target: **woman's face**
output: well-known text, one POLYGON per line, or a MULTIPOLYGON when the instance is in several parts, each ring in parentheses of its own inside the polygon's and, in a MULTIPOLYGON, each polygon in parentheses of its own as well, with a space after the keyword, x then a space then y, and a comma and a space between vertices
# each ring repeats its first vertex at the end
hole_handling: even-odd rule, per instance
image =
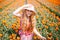
POLYGON ((32 11, 28 10, 26 10, 26 14, 27 16, 31 16, 32 15, 32 11))

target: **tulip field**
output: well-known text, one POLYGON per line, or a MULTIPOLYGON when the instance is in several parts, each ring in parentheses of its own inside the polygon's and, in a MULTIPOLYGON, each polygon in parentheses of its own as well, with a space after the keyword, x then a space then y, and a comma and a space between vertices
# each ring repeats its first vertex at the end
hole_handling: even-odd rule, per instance
MULTIPOLYGON (((37 12, 36 19, 37 20, 36 27, 38 31, 42 36, 46 37, 47 40, 60 40, 60 6, 59 5, 51 4, 52 6, 49 5, 44 3, 44 5, 42 2, 35 0, 30 1, 32 0, 28 1, 28 3, 30 3, 34 5, 37 12)), ((25 4, 23 3, 26 1, 22 0, 23 1, 19 0, 21 1, 17 0, 9 0, 11 1, 5 0, 1 0, 0 3, 0 40, 20 40, 20 36, 18 35, 18 31, 20 28, 20 18, 16 16, 15 16, 12 14, 14 10, 15 10, 19 7, 25 4)), ((33 38, 35 40, 39 40, 38 36, 36 35, 34 35, 33 38)))

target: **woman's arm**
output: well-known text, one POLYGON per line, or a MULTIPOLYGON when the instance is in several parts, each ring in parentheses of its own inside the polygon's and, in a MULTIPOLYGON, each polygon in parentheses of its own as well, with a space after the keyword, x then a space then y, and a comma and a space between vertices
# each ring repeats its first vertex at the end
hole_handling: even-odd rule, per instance
POLYGON ((33 32, 38 36, 42 38, 42 34, 41 36, 40 33, 37 31, 36 26, 36 20, 34 16, 33 22, 34 28, 33 27, 33 32))
POLYGON ((37 31, 36 27, 34 27, 33 32, 38 36, 42 38, 42 37, 38 31, 37 31))
POLYGON ((12 13, 16 16, 21 17, 21 14, 18 12, 22 9, 20 8, 17 9, 12 13), (19 11, 19 9, 20 9, 20 10, 19 11))
POLYGON ((21 11, 25 6, 26 5, 23 6, 18 8, 12 13, 16 16, 21 17, 21 14, 18 12, 21 11))
POLYGON ((16 16, 21 17, 21 14, 16 13, 12 13, 16 16))
POLYGON ((20 18, 21 14, 19 14, 19 11, 23 10, 25 7, 28 7, 32 5, 28 4, 26 5, 24 5, 16 9, 13 13, 15 16, 19 16, 20 18))
POLYGON ((36 18, 34 17, 33 21, 34 29, 33 27, 33 32, 38 36, 40 36, 38 37, 42 40, 46 40, 46 38, 44 37, 37 31, 36 26, 36 18))
POLYGON ((42 37, 38 31, 37 31, 36 27, 34 27, 33 32, 38 36, 41 38, 42 38, 42 37))

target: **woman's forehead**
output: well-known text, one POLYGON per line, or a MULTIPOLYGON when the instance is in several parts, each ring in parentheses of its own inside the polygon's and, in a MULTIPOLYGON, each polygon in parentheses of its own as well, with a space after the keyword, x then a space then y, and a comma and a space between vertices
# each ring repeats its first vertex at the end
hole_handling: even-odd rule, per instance
POLYGON ((34 12, 32 10, 24 9, 25 11, 34 12))

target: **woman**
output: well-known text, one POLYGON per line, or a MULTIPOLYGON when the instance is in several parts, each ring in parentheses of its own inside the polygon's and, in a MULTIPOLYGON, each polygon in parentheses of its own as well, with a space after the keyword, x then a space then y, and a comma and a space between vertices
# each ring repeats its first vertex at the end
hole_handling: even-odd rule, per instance
POLYGON ((33 33, 34 33, 38 36, 41 38, 39 39, 46 40, 46 38, 42 36, 41 36, 39 32, 37 32, 36 27, 36 17, 35 19, 36 12, 33 5, 29 4, 25 4, 27 5, 23 5, 23 6, 18 8, 18 9, 13 12, 14 15, 20 17, 20 25, 21 29, 19 30, 19 34, 21 38, 21 40, 33 40, 32 37, 33 37, 33 33), (22 14, 19 14, 19 11, 22 11, 22 14))

